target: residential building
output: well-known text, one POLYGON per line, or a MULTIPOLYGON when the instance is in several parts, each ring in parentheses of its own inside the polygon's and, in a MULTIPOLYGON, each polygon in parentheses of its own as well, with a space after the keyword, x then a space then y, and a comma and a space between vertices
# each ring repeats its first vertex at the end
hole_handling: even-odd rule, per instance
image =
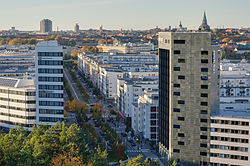
POLYGON ((160 32, 159 35, 159 150, 166 162, 174 160, 187 165, 209 165, 209 140, 210 136, 209 127, 210 112, 217 112, 219 105, 219 80, 218 47, 216 46, 211 46, 211 35, 207 32, 160 32))
POLYGON ((45 33, 52 32, 52 21, 48 19, 44 19, 40 21, 40 31, 41 33, 45 33))
POLYGON ((249 135, 250 129, 249 123, 250 123, 250 110, 219 110, 216 114, 212 114, 211 119, 211 125, 210 134, 211 138, 210 143, 210 165, 213 166, 249 166, 250 154, 249 150, 250 146, 249 139, 250 139, 249 135))
POLYGON ((64 121, 64 103, 63 92, 64 88, 63 83, 63 53, 62 46, 58 45, 57 41, 45 41, 39 43, 36 47, 35 52, 35 56, 36 78, 36 106, 37 110, 36 115, 36 123, 38 124, 43 123, 41 124, 55 125, 59 121, 64 121))
POLYGON ((24 78, 20 79, 12 78, 0 77, 0 129, 6 131, 7 131, 12 128, 17 128, 15 127, 21 126, 25 129, 31 130, 34 124, 36 124, 36 102, 35 91, 36 93, 34 81, 33 79, 28 79, 24 78))
POLYGON ((151 141, 157 141, 158 139, 159 130, 158 125, 158 104, 159 102, 158 89, 154 89, 150 90, 145 90, 143 95, 138 97, 138 102, 133 104, 132 107, 132 116, 131 114, 132 129, 134 130, 135 134, 151 141))

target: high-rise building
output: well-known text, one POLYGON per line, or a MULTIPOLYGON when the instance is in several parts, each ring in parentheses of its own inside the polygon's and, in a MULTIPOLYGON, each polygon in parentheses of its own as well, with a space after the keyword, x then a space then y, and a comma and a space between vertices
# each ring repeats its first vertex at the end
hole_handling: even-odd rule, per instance
POLYGON ((184 163, 187 165, 205 165, 209 164, 209 124, 210 112, 215 112, 218 107, 218 64, 217 51, 213 51, 213 47, 211 45, 211 35, 207 32, 160 32, 159 35, 159 131, 159 140, 160 152, 167 161, 173 161, 173 160, 184 163))
POLYGON ((52 21, 48 19, 44 19, 40 21, 40 32, 43 33, 52 32, 52 21))
POLYGON ((64 120, 64 112, 63 83, 63 53, 62 46, 58 45, 57 41, 47 41, 45 42, 41 42, 36 46, 35 53, 36 80, 36 123, 38 124, 42 123, 44 124, 48 123, 48 125, 52 125, 56 124, 56 122, 64 120))
POLYGON ((80 29, 79 28, 79 24, 77 22, 74 27, 74 32, 78 33, 80 29))
POLYGON ((199 27, 199 30, 202 31, 210 31, 210 27, 207 23, 206 13, 204 12, 202 23, 199 27))

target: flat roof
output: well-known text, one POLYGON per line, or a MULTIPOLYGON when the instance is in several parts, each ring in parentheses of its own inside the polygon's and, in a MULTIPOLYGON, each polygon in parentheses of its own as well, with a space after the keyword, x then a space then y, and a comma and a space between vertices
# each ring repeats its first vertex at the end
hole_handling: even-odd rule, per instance
POLYGON ((13 78, 7 77, 9 78, 4 77, 0 77, 0 86, 8 87, 19 88, 32 87, 36 88, 35 87, 34 79, 29 79, 25 78, 21 79, 13 78))
POLYGON ((216 111, 217 112, 211 114, 211 117, 217 117, 215 116, 224 117, 239 118, 244 118, 249 119, 250 117, 250 110, 241 111, 237 110, 220 110, 216 111))

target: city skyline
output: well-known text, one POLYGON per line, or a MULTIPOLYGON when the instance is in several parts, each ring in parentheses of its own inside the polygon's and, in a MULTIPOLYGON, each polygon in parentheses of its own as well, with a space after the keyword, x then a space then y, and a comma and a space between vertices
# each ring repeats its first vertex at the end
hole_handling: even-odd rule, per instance
POLYGON ((1 22, 0 27, 1 30, 7 30, 13 26, 20 30, 39 30, 39 21, 45 18, 47 18, 53 21, 53 28, 54 32, 59 26, 59 30, 73 30, 75 23, 79 23, 80 29, 88 29, 92 28, 96 29, 103 25, 104 29, 141 29, 141 30, 154 28, 157 26, 160 28, 166 28, 170 25, 176 28, 181 20, 183 25, 189 29, 197 29, 201 23, 204 11, 206 11, 208 23, 212 28, 234 27, 238 28, 243 27, 250 27, 250 23, 246 21, 250 13, 247 7, 250 3, 243 0, 239 1, 245 4, 239 8, 235 6, 232 0, 222 0, 218 2, 214 0, 207 2, 201 2, 198 0, 183 1, 183 0, 176 2, 160 0, 153 1, 147 0, 138 0, 135 2, 131 0, 86 0, 82 1, 78 0, 71 1, 63 0, 55 0, 52 2, 48 0, 38 1, 25 0, 25 2, 15 0, 11 1, 2 2, 2 6, 10 6, 1 10, 0 14, 5 16, 0 19, 1 22))

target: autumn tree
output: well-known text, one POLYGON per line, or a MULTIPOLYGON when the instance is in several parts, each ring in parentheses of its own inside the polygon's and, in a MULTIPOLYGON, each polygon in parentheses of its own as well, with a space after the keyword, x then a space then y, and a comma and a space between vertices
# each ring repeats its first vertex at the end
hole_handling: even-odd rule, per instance
POLYGON ((74 48, 71 52, 70 56, 74 59, 77 59, 79 51, 75 49, 74 48))

